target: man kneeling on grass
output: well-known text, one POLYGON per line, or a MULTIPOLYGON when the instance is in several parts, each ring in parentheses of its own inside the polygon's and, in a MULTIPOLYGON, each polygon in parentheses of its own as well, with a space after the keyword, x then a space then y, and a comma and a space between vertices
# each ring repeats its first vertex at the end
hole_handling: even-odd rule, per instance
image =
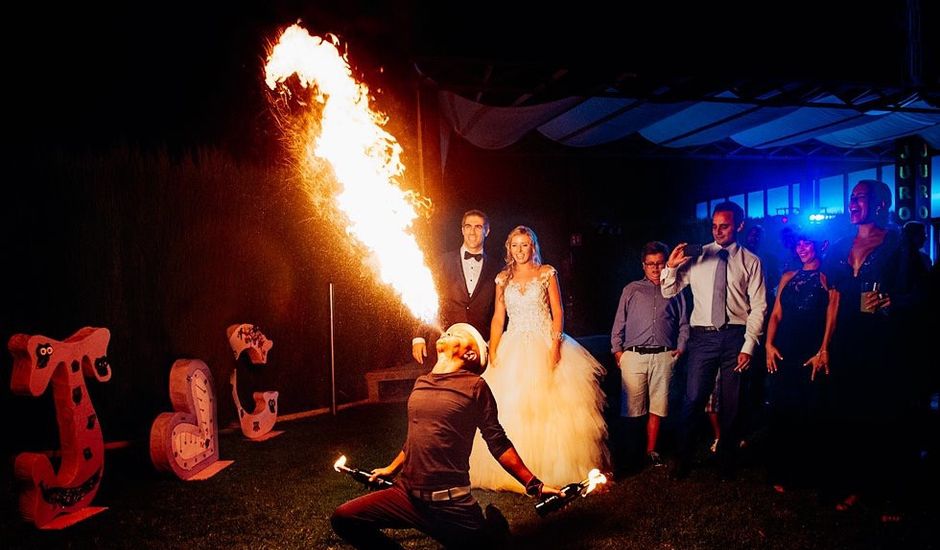
POLYGON ((488 505, 486 517, 470 491, 469 457, 475 432, 478 427, 490 451, 503 467, 526 487, 527 494, 537 498, 544 494, 557 494, 560 490, 543 484, 524 464, 498 421, 496 403, 488 385, 480 376, 486 365, 487 345, 478 331, 468 323, 458 323, 447 329, 436 343, 438 358, 431 372, 417 379, 407 404, 408 430, 404 448, 389 465, 372 471, 372 478, 400 476, 392 487, 365 495, 347 502, 336 509, 330 520, 334 531, 349 543, 360 548, 401 548, 396 542, 381 532, 385 528, 414 528, 425 532, 448 548, 480 548, 504 540, 508 533, 508 524, 497 508, 488 505))

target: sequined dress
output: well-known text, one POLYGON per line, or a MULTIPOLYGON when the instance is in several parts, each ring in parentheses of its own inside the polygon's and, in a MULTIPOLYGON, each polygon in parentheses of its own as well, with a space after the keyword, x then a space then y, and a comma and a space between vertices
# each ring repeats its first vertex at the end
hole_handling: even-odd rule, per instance
POLYGON ((816 395, 810 388, 811 369, 803 364, 819 350, 824 331, 829 292, 822 283, 821 272, 817 270, 801 270, 796 272, 781 291, 780 299, 782 310, 782 317, 774 343, 784 360, 777 360, 778 370, 770 379, 771 401, 775 407, 789 408, 796 407, 803 409, 815 406, 816 395))

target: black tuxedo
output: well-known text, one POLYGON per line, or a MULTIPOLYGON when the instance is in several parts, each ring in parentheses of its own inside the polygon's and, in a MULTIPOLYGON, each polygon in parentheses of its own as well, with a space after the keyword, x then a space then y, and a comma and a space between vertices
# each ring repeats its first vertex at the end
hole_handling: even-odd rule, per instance
MULTIPOLYGON (((477 328, 484 338, 488 340, 494 307, 495 289, 495 279, 503 264, 495 258, 485 254, 479 279, 472 295, 468 295, 460 249, 442 254, 433 272, 436 282, 440 303, 439 320, 441 328, 446 328, 455 323, 466 322, 477 328)), ((433 347, 433 341, 428 340, 429 345, 433 347)))

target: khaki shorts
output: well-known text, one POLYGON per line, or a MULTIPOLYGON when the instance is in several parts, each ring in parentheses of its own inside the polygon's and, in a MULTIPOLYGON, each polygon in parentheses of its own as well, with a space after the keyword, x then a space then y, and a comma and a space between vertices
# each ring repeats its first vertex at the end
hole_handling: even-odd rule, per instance
POLYGON ((623 397, 621 407, 621 416, 636 417, 651 413, 661 417, 668 416, 668 395, 670 383, 677 360, 672 351, 650 354, 642 354, 626 350, 621 357, 620 366, 623 397))

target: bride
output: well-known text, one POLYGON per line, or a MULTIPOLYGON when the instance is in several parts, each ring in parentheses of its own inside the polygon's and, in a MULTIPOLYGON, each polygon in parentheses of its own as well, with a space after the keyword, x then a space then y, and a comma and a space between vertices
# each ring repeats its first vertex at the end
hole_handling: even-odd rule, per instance
MULTIPOLYGON (((607 467, 606 428, 602 415, 605 397, 597 382, 605 370, 583 347, 563 333, 563 314, 556 269, 542 264, 537 236, 529 227, 519 226, 510 232, 505 245, 507 266, 496 278, 496 304, 491 326, 490 365, 483 375, 496 398, 500 422, 522 458, 534 473, 547 484, 559 486, 585 479, 590 469, 607 467), (508 313, 509 324, 504 334, 504 322, 508 313)), ((470 459, 471 487, 524 493, 524 488, 498 465, 484 446, 481 436, 477 433, 470 459)))

